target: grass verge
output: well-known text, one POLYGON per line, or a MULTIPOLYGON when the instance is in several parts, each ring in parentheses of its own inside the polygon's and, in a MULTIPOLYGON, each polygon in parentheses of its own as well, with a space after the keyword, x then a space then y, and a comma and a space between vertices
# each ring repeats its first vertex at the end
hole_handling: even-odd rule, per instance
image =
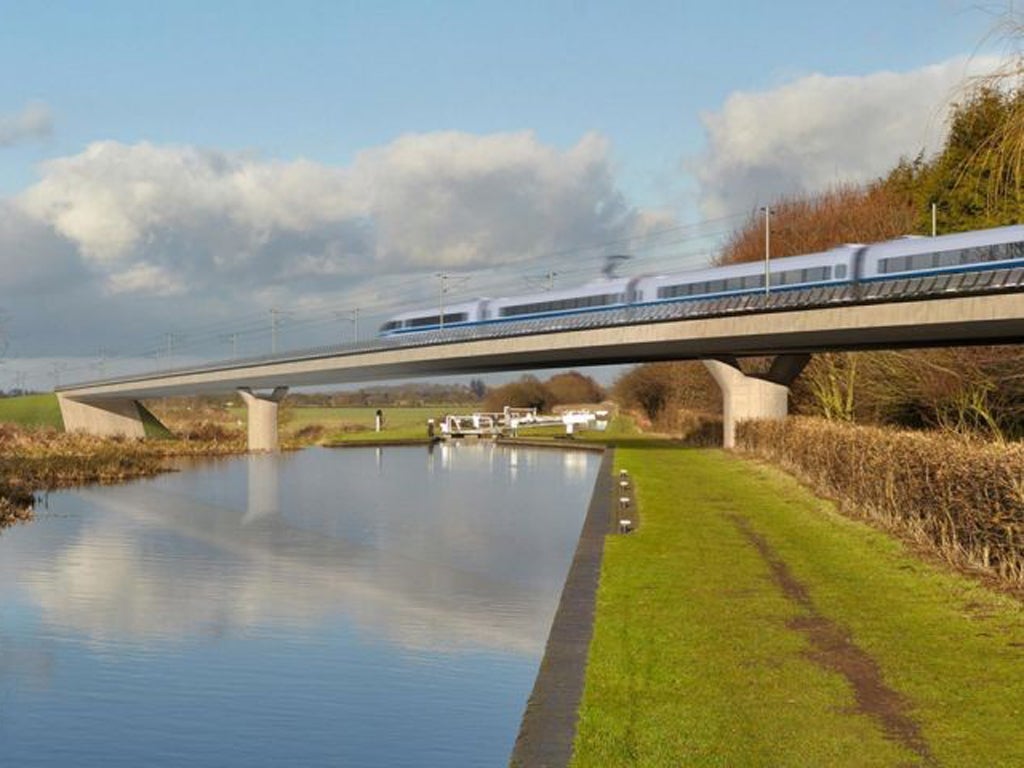
POLYGON ((1018 601, 919 560, 891 537, 842 516, 781 472, 716 451, 683 450, 639 442, 617 450, 617 464, 632 471, 643 523, 636 533, 607 541, 573 766, 765 766, 1024 765, 1024 737, 1018 725, 1024 709, 1020 671, 1024 658, 1024 613, 1018 601))

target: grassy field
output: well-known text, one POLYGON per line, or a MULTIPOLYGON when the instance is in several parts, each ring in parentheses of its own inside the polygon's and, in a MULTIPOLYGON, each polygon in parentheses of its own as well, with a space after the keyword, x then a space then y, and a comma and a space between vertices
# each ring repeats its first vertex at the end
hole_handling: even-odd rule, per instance
POLYGON ((9 423, 24 426, 50 426, 63 430, 63 422, 55 394, 38 394, 18 397, 0 398, 0 423, 9 423))
POLYGON ((427 420, 431 418, 440 419, 446 412, 459 411, 459 407, 445 406, 429 406, 425 407, 383 407, 384 427, 380 433, 374 431, 376 407, 352 407, 330 408, 303 407, 289 409, 284 417, 283 428, 289 431, 297 431, 307 425, 319 424, 324 426, 328 442, 380 440, 385 441, 427 437, 427 420))
POLYGON ((916 558, 894 539, 841 516, 781 472, 716 451, 669 449, 656 443, 619 449, 616 464, 630 470, 636 482, 640 530, 607 542, 573 766, 1017 766, 1024 765, 1024 683, 1024 613, 1020 602, 916 558))

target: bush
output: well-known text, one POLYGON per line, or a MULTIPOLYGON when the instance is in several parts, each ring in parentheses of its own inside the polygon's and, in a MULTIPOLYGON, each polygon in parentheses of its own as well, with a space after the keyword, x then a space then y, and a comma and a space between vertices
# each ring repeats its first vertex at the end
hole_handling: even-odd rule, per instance
POLYGON ((489 390, 484 401, 484 410, 491 412, 499 412, 506 406, 522 408, 536 408, 540 411, 546 411, 549 405, 553 405, 553 399, 550 393, 542 383, 535 377, 531 375, 527 375, 516 381, 489 390))
POLYGON ((737 448, 779 464, 808 482, 816 491, 839 499, 842 507, 879 521, 892 530, 927 543, 951 562, 984 570, 1013 585, 1024 585, 1024 446, 969 442, 949 436, 904 432, 796 417, 781 421, 742 422, 737 428, 737 448))
POLYGON ((576 371, 553 375, 544 383, 554 404, 588 404, 599 403, 604 399, 605 393, 602 387, 592 378, 576 371))
POLYGON ((487 390, 483 407, 485 411, 500 412, 506 406, 522 408, 536 408, 541 412, 550 411, 555 405, 564 404, 596 403, 603 399, 604 391, 592 378, 571 370, 570 372, 553 376, 546 382, 542 382, 534 376, 528 375, 500 387, 487 390))
POLYGON ((691 415, 697 413, 713 416, 721 414, 721 396, 720 391, 703 364, 699 362, 666 362, 639 365, 621 375, 614 383, 612 391, 614 399, 625 409, 637 412, 659 431, 678 432, 691 415))

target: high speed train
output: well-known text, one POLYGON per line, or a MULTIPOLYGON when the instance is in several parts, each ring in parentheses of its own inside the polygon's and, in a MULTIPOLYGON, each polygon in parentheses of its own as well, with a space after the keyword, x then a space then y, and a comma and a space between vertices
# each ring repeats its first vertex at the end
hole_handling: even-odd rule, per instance
MULTIPOLYGON (((394 336, 448 328, 485 325, 529 319, 555 317, 634 306, 647 306, 765 292, 765 264, 760 261, 667 274, 604 278, 573 288, 499 298, 481 298, 444 307, 443 323, 437 308, 405 312, 392 317, 380 327, 380 336, 394 336)), ((844 245, 824 252, 769 260, 770 291, 777 291, 973 271, 984 271, 1024 266, 1024 224, 934 237, 910 237, 868 245, 844 245)))

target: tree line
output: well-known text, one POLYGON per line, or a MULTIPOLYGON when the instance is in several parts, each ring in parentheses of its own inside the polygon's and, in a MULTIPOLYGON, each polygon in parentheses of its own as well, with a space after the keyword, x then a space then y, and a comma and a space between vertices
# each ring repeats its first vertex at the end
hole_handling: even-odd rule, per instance
MULTIPOLYGON (((901 160, 887 174, 865 185, 842 184, 813 197, 784 197, 772 203, 772 256, 780 257, 825 250, 843 243, 869 243, 910 234, 931 235, 934 204, 938 234, 1020 223, 1024 212, 1024 93, 1018 78, 1020 60, 1016 64, 969 85, 948 113, 949 131, 942 148, 931 157, 919 154, 901 160)), ((1016 345, 901 351, 817 354, 792 389, 792 410, 833 420, 940 430, 1001 440, 1024 438, 1024 349, 1016 345)), ((618 378, 613 389, 617 401, 669 429, 681 410, 720 413, 721 401, 715 385, 700 363, 661 363, 640 366, 618 378)), ((754 211, 727 241, 717 263, 730 264, 764 259, 764 224, 758 211, 754 211)), ((760 360, 744 363, 756 369, 760 360)))

